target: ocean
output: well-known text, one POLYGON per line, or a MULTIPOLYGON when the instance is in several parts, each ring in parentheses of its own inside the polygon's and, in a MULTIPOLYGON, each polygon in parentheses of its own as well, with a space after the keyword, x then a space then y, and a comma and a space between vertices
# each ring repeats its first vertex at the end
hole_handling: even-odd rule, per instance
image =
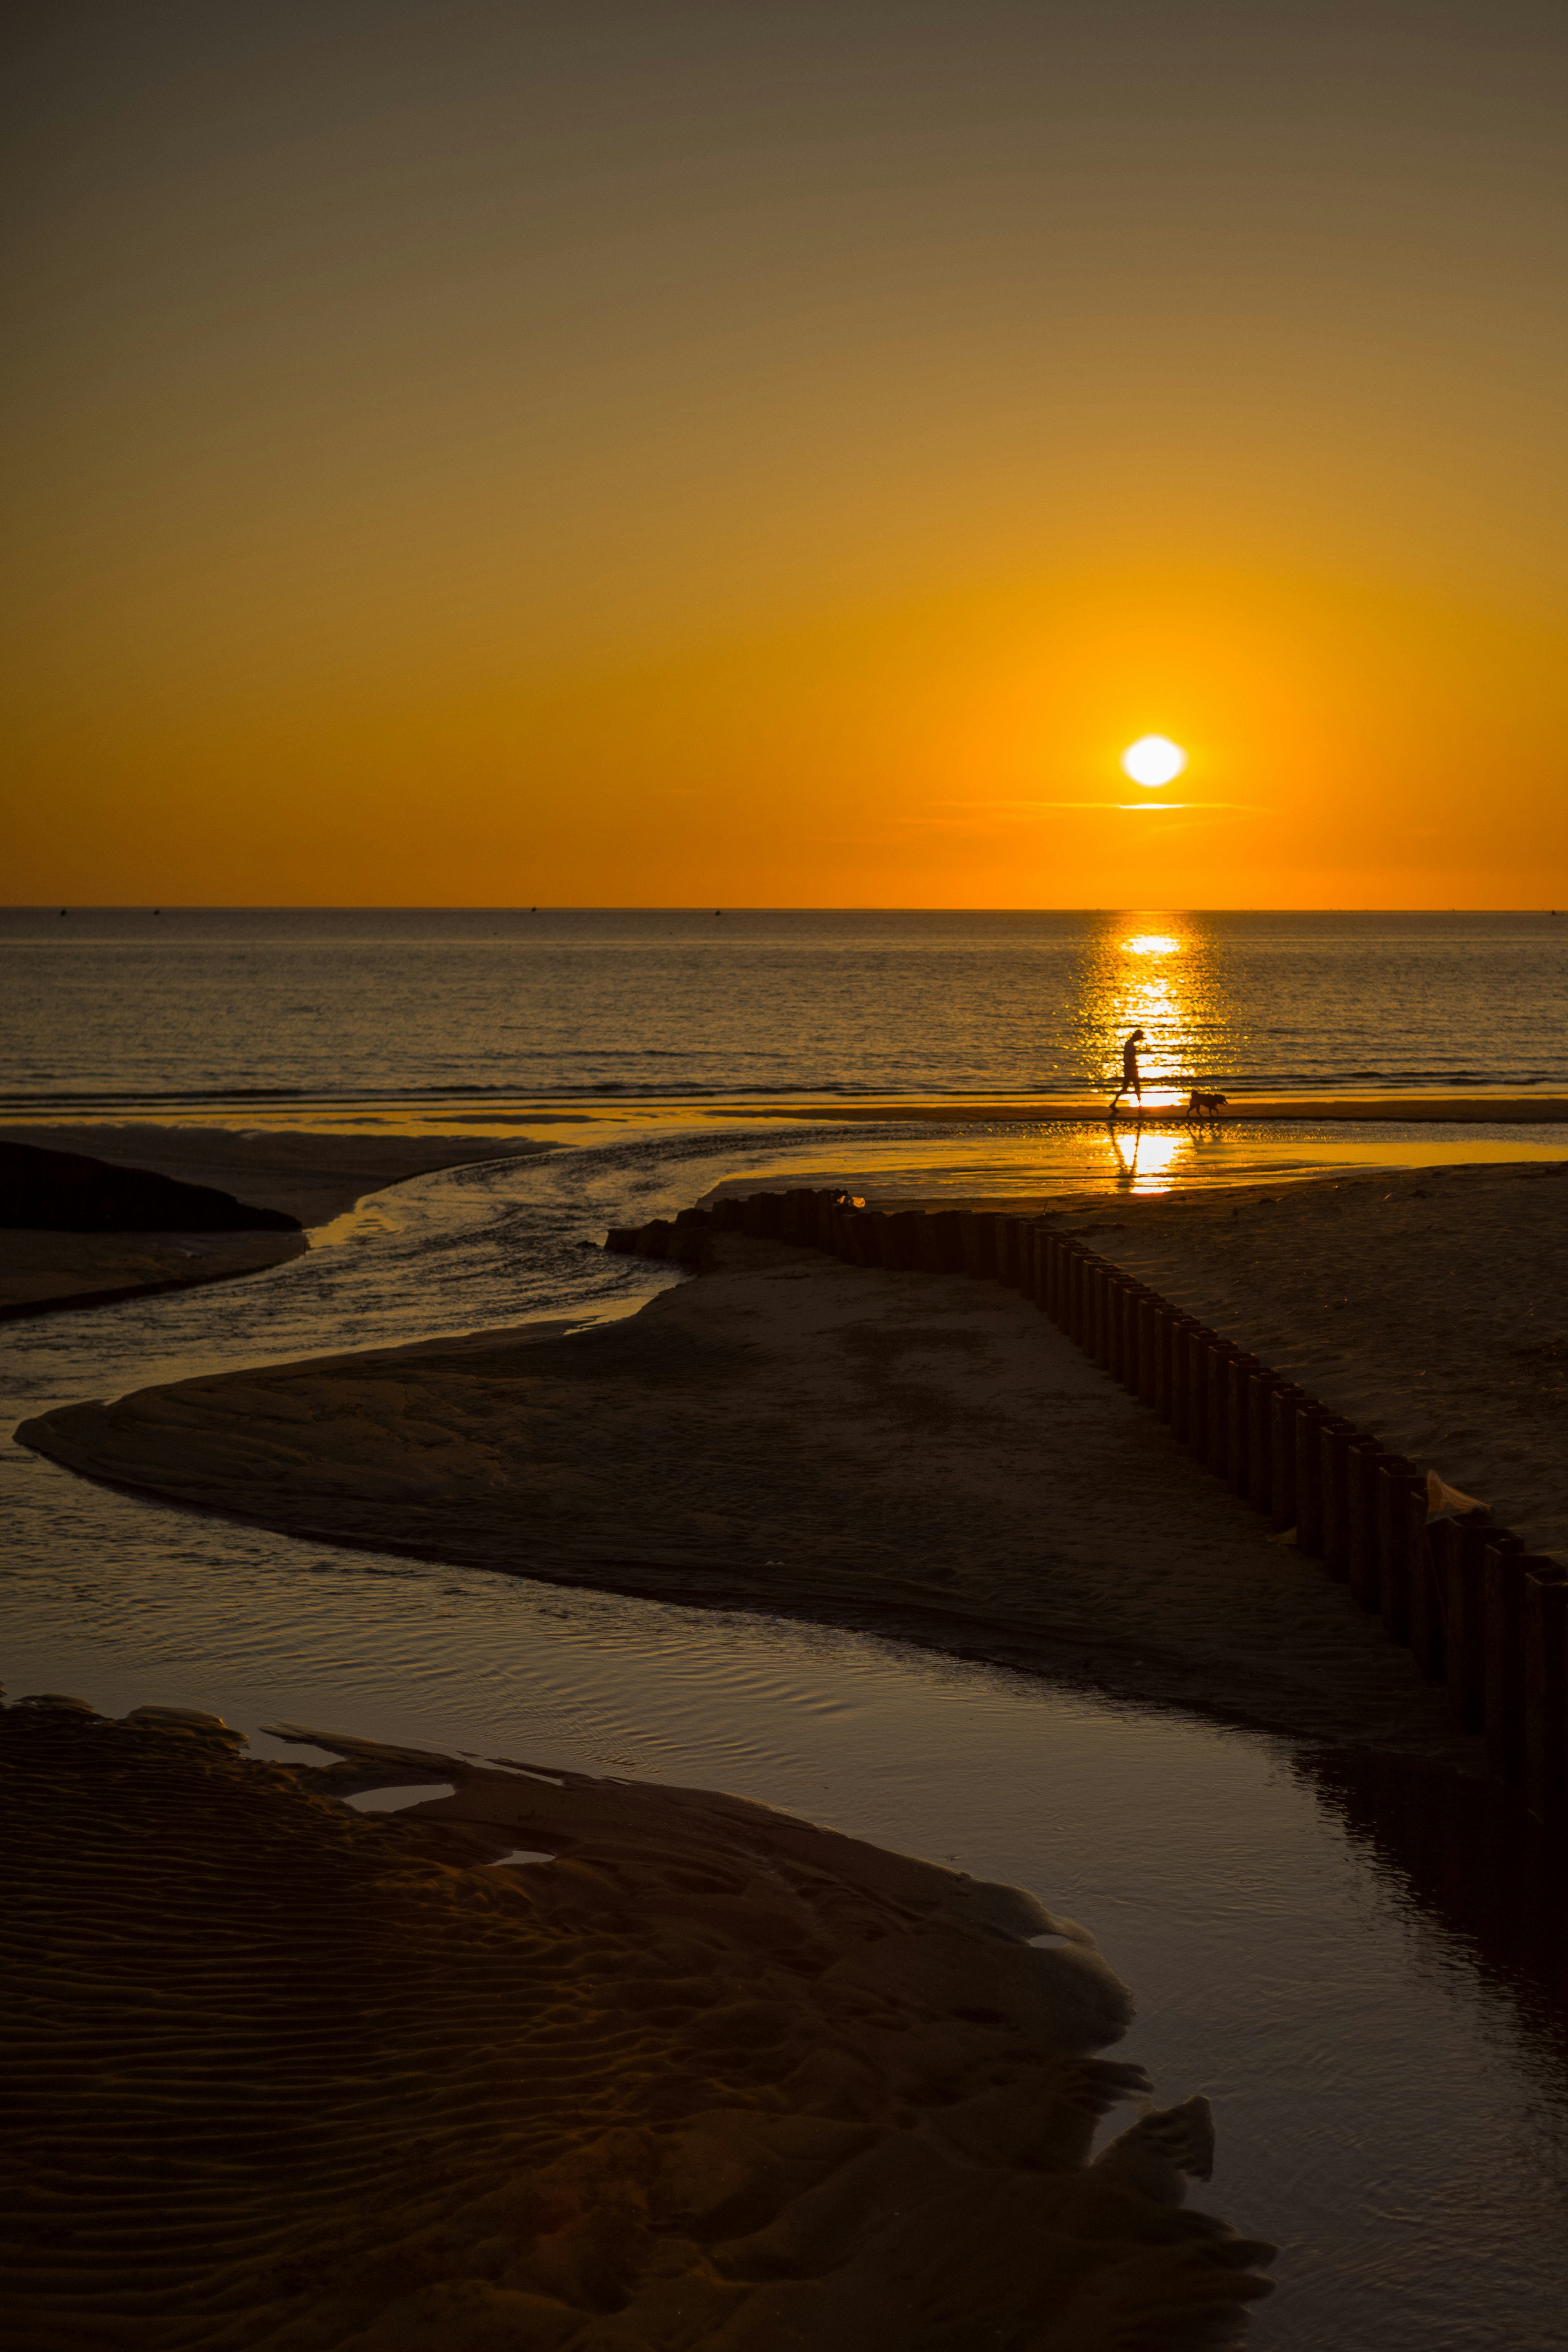
POLYGON ((302 1102, 442 1104, 493 1098, 707 1101, 1011 1092, 1051 1097, 1114 1086, 1123 1034, 1144 1026, 1145 1080, 1248 1093, 1568 1087, 1568 915, 793 912, 743 910, 0 910, 0 961, 7 1013, 0 1055, 0 1107, 20 1113, 51 1108, 302 1102))

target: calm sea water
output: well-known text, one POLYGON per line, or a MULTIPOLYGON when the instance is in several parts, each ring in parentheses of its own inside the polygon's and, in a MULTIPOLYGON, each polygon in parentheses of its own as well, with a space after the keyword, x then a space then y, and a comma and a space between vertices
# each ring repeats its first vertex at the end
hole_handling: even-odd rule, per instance
POLYGON ((1568 1086, 1568 916, 759 912, 471 911, 43 911, 0 912, 0 975, 8 1011, 0 1052, 0 1098, 15 1109, 83 1097, 156 1103, 223 1098, 451 1099, 461 1097, 736 1098, 871 1092, 1072 1091, 1113 1081, 1123 1033, 1145 1026, 1148 1076, 1247 1090, 1568 1086))

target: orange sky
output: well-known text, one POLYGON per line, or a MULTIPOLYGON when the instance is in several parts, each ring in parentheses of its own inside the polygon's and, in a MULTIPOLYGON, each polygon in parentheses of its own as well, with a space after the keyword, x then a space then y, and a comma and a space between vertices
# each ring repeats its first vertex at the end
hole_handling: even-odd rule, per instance
POLYGON ((1568 16, 1559 5, 994 1, 738 0, 404 5, 399 0, 24 10, 11 68, 7 556, 21 620, 8 642, 7 900, 86 903, 1526 906, 1568 903, 1563 254, 1568 16), (1123 744, 1156 730, 1190 748, 1189 772, 1164 794, 1137 794, 1116 772, 1123 744))

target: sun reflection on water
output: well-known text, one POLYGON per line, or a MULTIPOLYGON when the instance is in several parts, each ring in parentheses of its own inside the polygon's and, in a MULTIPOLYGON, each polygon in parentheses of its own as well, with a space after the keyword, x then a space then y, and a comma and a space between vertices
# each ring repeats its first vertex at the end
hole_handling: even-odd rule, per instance
POLYGON ((1123 1041, 1136 1027, 1146 1033, 1139 1053, 1144 1108, 1165 1110, 1185 1102, 1190 1088, 1220 1086, 1240 1066, 1239 1024, 1220 968, 1221 955, 1201 919, 1158 908, 1106 916, 1082 965, 1080 1019, 1087 1076, 1110 1097, 1120 1081, 1123 1041))
POLYGON ((1159 1193, 1171 1190, 1183 1160, 1193 1158, 1193 1139, 1178 1133, 1148 1131, 1135 1121, 1125 1128, 1111 1129, 1111 1146, 1116 1163, 1115 1182, 1136 1192, 1159 1193))

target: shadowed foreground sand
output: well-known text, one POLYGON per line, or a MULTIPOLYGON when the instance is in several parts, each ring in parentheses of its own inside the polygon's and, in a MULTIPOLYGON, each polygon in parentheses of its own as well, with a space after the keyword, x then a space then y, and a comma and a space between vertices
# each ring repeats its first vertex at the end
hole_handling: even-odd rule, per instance
POLYGON ((5 1923, 17 2040, 8 2075, 3 2267, 11 2329, 30 2352, 682 2352, 970 2351, 980 2343, 1069 2352, 1234 2344, 1270 2251, 1180 2207, 1184 2171, 1206 2173, 1210 2141, 1203 2101, 1145 2116, 1086 2169, 1096 2118, 1144 2086, 1138 2070, 1092 2056, 1124 2032, 1131 2004, 1085 1935, 1024 1895, 874 1849, 746 1801, 330 1742, 346 1762, 323 1772, 251 1761, 211 1717, 109 1721, 63 1705, 0 1709, 0 1748, 12 1832, 5 1923), (394 1818, 355 1815, 321 1792, 442 1777, 456 1793, 394 1818), (518 1846, 556 1858, 494 1865, 518 1846))
POLYGON ((1355 1739, 1479 1768, 1479 1743, 1454 1732, 1443 1695, 1315 1565, 1267 1541, 1266 1526, 1017 1294, 959 1276, 896 1275, 844 1265, 814 1252, 722 1234, 709 1272, 664 1293, 634 1317, 581 1333, 547 1325, 207 1378, 57 1411, 23 1425, 22 1439, 73 1469, 306 1535, 692 1602, 769 1609, 915 1638, 953 1653, 1040 1668, 1326 1740, 1355 1739))

